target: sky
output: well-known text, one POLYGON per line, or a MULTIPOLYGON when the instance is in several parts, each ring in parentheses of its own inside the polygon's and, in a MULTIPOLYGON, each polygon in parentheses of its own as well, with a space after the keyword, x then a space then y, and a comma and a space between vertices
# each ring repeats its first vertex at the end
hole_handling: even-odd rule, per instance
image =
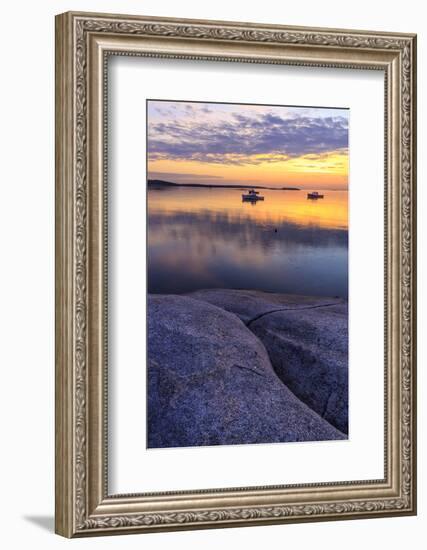
POLYGON ((147 162, 149 179, 162 179, 179 183, 259 185, 278 187, 290 186, 305 189, 348 189, 348 132, 349 110, 341 109, 211 103, 181 102, 149 100, 147 104, 148 120, 147 162))

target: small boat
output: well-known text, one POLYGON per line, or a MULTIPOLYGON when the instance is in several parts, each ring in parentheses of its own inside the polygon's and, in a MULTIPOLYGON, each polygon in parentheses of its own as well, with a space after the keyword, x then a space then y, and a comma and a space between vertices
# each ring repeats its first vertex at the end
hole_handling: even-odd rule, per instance
POLYGON ((242 194, 242 201, 253 201, 264 200, 264 197, 259 195, 259 192, 254 190, 255 189, 250 189, 247 194, 242 194))
POLYGON ((316 191, 309 193, 307 195, 308 200, 309 199, 323 199, 324 197, 324 195, 322 194, 320 194, 316 191))

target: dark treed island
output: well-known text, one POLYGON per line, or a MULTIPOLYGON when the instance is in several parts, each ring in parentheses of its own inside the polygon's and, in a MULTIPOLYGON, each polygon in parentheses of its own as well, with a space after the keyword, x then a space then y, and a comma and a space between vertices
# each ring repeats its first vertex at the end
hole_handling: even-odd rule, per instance
MULTIPOLYGON (((234 184, 227 185, 213 184, 191 183, 179 183, 155 179, 147 179, 147 185, 149 188, 174 186, 181 187, 221 188, 232 189, 246 189, 249 187, 247 185, 232 185, 234 184)), ((299 189, 295 187, 281 187, 277 188, 257 185, 251 185, 250 187, 256 189, 283 190, 289 190, 298 191, 299 189)))

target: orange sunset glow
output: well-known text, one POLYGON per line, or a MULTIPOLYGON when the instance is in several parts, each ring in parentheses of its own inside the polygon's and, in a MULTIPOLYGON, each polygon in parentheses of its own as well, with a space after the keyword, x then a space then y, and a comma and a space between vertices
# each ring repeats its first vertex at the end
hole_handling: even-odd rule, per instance
POLYGON ((307 189, 347 190, 348 184, 348 110, 342 109, 262 106, 182 102, 148 101, 148 178, 183 183, 234 185, 259 185, 277 188, 289 186, 307 189))
MULTIPOLYGON (((308 201, 297 191, 289 191, 285 194, 272 190, 262 191, 266 199, 255 207, 241 212, 240 191, 236 189, 217 189, 204 196, 201 203, 199 189, 189 188, 185 194, 178 192, 151 194, 150 199, 150 211, 155 212, 162 212, 163 218, 172 218, 182 213, 201 216, 214 212, 216 216, 225 215, 236 222, 243 217, 258 225, 276 227, 285 221, 296 224, 300 227, 311 226, 327 229, 348 230, 348 214, 347 193, 343 191, 332 193, 321 208, 314 202, 308 201)), ((256 254, 255 250, 251 250, 251 254, 256 254)))

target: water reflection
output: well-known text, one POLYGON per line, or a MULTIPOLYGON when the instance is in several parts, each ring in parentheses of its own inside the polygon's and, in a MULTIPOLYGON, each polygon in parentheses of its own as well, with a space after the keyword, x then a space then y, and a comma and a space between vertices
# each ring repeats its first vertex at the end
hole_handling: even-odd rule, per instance
POLYGON ((148 291, 154 293, 181 293, 204 288, 241 288, 301 294, 347 297, 348 253, 347 192, 326 192, 323 201, 308 201, 306 192, 276 191, 263 191, 266 200, 254 204, 241 201, 241 190, 178 188, 148 191, 148 291))

